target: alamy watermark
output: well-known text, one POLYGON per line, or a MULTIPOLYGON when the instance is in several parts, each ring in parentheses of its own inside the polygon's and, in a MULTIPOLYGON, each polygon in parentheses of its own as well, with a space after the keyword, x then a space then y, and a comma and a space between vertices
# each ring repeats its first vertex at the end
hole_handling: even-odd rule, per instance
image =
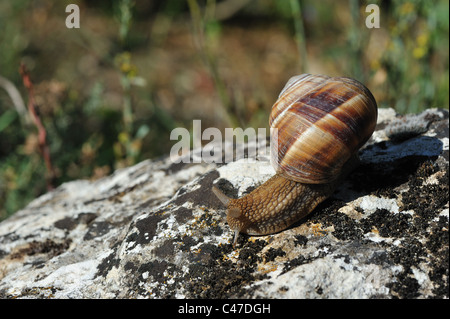
MULTIPOLYGON (((202 162, 211 163, 229 163, 240 159, 244 159, 248 162, 263 161, 269 161, 270 152, 277 152, 277 145, 267 145, 267 128, 246 128, 245 130, 241 128, 224 128, 224 136, 218 128, 210 127, 202 130, 201 124, 201 120, 193 120, 192 131, 192 136, 188 129, 184 128, 177 128, 173 129, 170 135, 170 140, 177 141, 172 147, 170 153, 170 158, 173 163, 198 163, 202 162)), ((271 140, 277 140, 278 129, 270 129, 271 140)))
MULTIPOLYGON (((380 10, 378 5, 374 4, 368 4, 365 9, 365 13, 369 13, 365 20, 366 27, 370 29, 375 28, 380 28, 380 10)), ((70 4, 66 6, 65 12, 70 14, 66 18, 65 24, 67 28, 71 29, 74 28, 80 28, 80 10, 78 5, 74 4, 70 4)))
POLYGON ((365 11, 366 13, 370 13, 366 18, 365 23, 366 27, 370 29, 373 28, 380 28, 380 11, 378 5, 374 4, 370 4, 366 6, 365 11))
POLYGON ((66 27, 70 29, 75 28, 80 28, 80 13, 79 6, 75 4, 69 4, 68 6, 67 4, 65 11, 66 13, 70 13, 66 18, 65 23, 66 27))

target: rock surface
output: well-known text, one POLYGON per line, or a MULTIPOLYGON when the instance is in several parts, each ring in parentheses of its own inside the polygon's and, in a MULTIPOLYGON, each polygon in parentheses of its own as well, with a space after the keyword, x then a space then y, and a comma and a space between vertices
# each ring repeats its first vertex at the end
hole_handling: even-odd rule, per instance
POLYGON ((266 236, 240 236, 235 250, 231 244, 233 234, 225 221, 225 210, 210 190, 213 183, 230 196, 239 196, 250 191, 274 173, 267 161, 251 163, 242 159, 228 164, 183 163, 175 164, 168 158, 143 162, 96 181, 75 181, 64 184, 55 190, 36 199, 25 208, 0 224, 0 298, 338 298, 448 298, 449 254, 449 206, 448 202, 449 122, 447 110, 429 110, 418 116, 397 117, 392 109, 381 109, 376 132, 360 153, 361 164, 346 180, 333 196, 320 205, 312 214, 283 232, 266 236))

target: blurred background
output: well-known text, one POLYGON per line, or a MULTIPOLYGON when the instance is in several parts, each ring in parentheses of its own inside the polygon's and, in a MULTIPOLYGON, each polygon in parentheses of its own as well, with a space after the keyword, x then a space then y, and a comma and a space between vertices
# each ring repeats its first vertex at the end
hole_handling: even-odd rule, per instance
POLYGON ((449 0, 360 1, 356 0, 163 0, 141 1, 122 0, 110 1, 0 0, 0 221, 26 205, 29 201, 66 181, 81 179, 97 179, 112 173, 116 169, 168 154, 175 141, 170 141, 170 131, 178 126, 192 130, 192 119, 202 119, 202 129, 209 127, 268 127, 268 114, 281 89, 291 76, 304 72, 353 77, 366 84, 373 93, 380 107, 393 107, 399 114, 420 112, 427 108, 449 108, 449 0), (33 87, 33 96, 37 117, 42 125, 38 129, 28 111, 29 94, 19 70, 21 64, 25 65, 33 87), (80 7, 80 29, 66 29, 66 6, 73 3, 80 7), (380 7, 380 28, 366 28, 366 6, 373 3, 380 7))

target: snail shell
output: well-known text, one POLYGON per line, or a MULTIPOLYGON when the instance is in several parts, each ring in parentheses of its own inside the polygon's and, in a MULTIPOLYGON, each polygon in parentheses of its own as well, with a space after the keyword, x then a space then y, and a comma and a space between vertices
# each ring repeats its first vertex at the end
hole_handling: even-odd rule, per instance
POLYGON ((276 171, 289 179, 310 184, 321 184, 331 182, 337 178, 344 163, 369 139, 373 132, 376 124, 377 110, 376 102, 369 90, 357 81, 349 78, 337 77, 332 78, 324 75, 317 75, 303 74, 290 79, 280 94, 279 98, 273 106, 269 121, 270 127, 278 129, 278 134, 272 134, 271 149, 271 162, 276 171))
POLYGON ((358 150, 371 136, 375 128, 377 116, 377 106, 374 97, 364 85, 353 79, 342 77, 330 77, 323 75, 302 74, 291 78, 280 94, 272 109, 269 121, 272 130, 271 151, 271 162, 277 174, 251 193, 239 199, 230 199, 214 186, 212 190, 227 207, 227 220, 230 226, 235 232, 235 244, 239 231, 252 235, 262 235, 281 231, 308 214, 322 201, 332 194, 342 178, 351 171, 355 164, 358 150))

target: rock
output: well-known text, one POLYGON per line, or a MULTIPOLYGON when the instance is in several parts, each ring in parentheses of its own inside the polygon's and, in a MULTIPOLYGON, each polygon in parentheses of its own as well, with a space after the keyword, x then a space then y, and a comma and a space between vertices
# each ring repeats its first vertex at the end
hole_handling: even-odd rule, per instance
POLYGON ((348 177, 331 198, 320 204, 314 212, 285 231, 267 236, 240 236, 235 250, 231 244, 233 235, 225 221, 225 209, 210 190, 213 183, 231 196, 239 196, 252 190, 274 173, 267 161, 249 162, 243 159, 227 164, 185 163, 173 164, 169 157, 152 161, 148 160, 96 181, 75 181, 67 183, 31 202, 27 207, 0 223, 0 298, 329 298, 448 298, 449 254, 448 220, 449 210, 448 198, 449 126, 448 112, 443 110, 429 110, 418 116, 397 117, 392 109, 381 109, 376 132, 360 153, 361 165, 348 177))

